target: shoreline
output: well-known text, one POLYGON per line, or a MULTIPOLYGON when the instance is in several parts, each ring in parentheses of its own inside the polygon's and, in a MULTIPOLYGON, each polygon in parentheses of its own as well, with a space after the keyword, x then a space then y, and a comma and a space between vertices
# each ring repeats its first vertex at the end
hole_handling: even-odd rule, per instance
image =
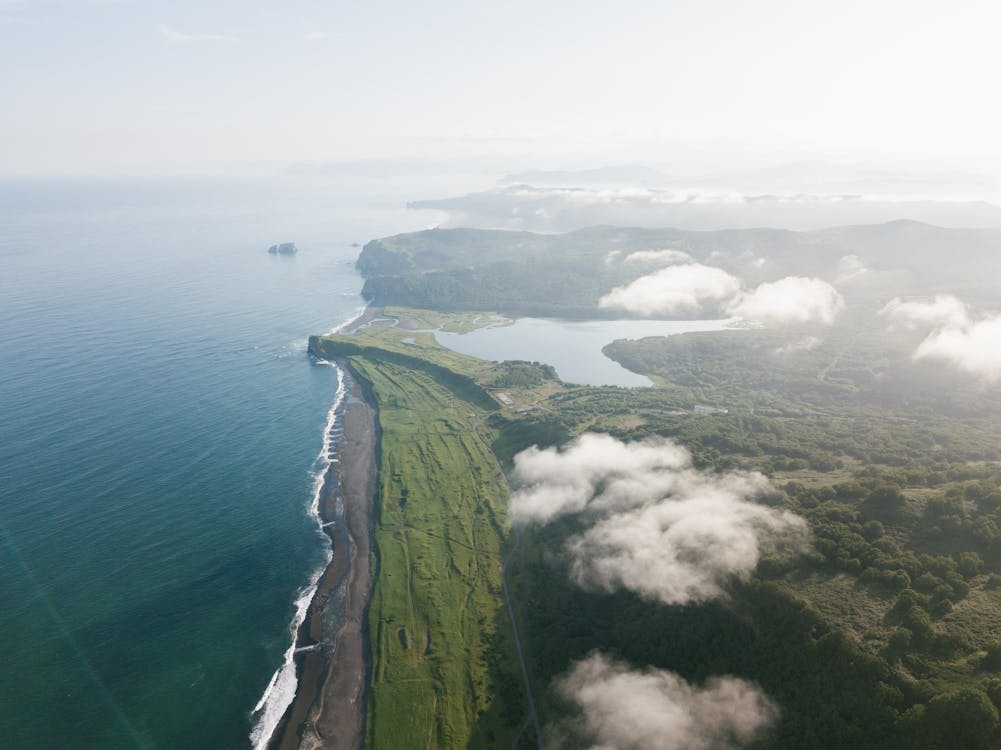
MULTIPOLYGON (((335 458, 324 477, 318 512, 323 529, 331 541, 332 557, 320 577, 305 618, 296 636, 296 671, 298 676, 295 696, 269 742, 271 750, 285 750, 329 748, 352 750, 362 746, 370 662, 367 620, 369 600, 373 581, 371 533, 377 469, 378 433, 377 409, 363 382, 347 363, 340 359, 335 364, 342 370, 346 389, 341 418, 342 430, 335 447, 335 458)), ((376 315, 378 311, 369 308, 343 328, 353 330, 376 315)))
MULTIPOLYGON (((362 311, 355 317, 335 329, 335 333, 351 334, 356 332, 382 316, 384 308, 371 305, 366 305, 362 311)), ((350 367, 341 362, 337 362, 338 366, 342 366, 346 369, 350 371, 350 367)))

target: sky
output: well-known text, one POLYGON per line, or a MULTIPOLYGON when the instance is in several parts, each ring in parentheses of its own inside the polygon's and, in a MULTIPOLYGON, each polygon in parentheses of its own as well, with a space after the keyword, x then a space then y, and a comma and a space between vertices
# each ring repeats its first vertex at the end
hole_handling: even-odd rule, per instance
POLYGON ((1001 98, 996 94, 1001 48, 994 40, 1001 16, 996 3, 975 0, 763 1, 519 0, 500 2, 414 1, 169 2, 130 0, 0 0, 0 90, 6 110, 0 121, 0 176, 226 172, 255 167, 398 158, 434 160, 479 157, 510 161, 513 167, 586 165, 627 162, 692 169, 816 159, 1001 175, 1001 98))

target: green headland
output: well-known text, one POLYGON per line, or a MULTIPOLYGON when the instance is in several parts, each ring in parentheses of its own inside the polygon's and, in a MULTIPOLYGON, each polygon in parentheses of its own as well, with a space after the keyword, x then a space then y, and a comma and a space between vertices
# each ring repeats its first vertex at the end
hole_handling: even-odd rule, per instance
MULTIPOLYGON (((629 663, 672 671, 696 686, 721 673, 755 682, 780 706, 775 720, 753 747, 784 748, 997 747, 1001 741, 1001 398, 996 391, 937 366, 914 364, 915 334, 883 335, 875 291, 851 301, 848 311, 815 342, 801 331, 764 328, 613 342, 605 354, 655 383, 647 389, 564 384, 550 366, 531 362, 485 362, 439 346, 431 329, 463 331, 500 322, 490 308, 476 309, 471 292, 480 283, 510 279, 513 265, 461 267, 445 241, 432 272, 421 273, 421 256, 436 240, 425 233, 416 238, 395 238, 366 253, 385 275, 372 285, 381 302, 397 304, 354 333, 312 338, 312 353, 347 364, 367 385, 382 427, 374 534, 375 576, 368 619, 372 662, 367 708, 368 748, 535 748, 554 737, 575 738, 574 707, 552 687, 571 665, 597 650, 629 663), (585 433, 603 433, 625 442, 657 437, 685 447, 699 472, 761 471, 772 488, 759 502, 806 520, 810 545, 798 554, 765 547, 753 575, 731 581, 724 597, 705 603, 666 604, 627 590, 596 590, 576 584, 563 549, 582 527, 573 516, 512 531, 508 480, 515 454, 531 446, 560 446, 585 433), (434 293, 440 283, 462 296, 461 312, 404 308, 405 301, 434 293)), ((512 233, 512 242, 555 251, 526 265, 556 263, 560 242, 512 233)), ((510 316, 536 311, 517 303, 503 311, 510 316)), ((577 310, 566 295, 551 309, 577 310)), ((586 264, 601 257, 589 243, 586 264)))

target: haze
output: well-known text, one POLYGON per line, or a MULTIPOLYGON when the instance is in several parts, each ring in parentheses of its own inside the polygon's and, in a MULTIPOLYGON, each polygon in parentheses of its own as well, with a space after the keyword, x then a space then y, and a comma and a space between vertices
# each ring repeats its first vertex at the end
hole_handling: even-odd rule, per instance
POLYGON ((442 2, 286 3, 0 0, 0 84, 8 115, 0 121, 0 176, 227 173, 313 163, 393 158, 444 160, 475 157, 507 168, 633 162, 699 174, 808 159, 955 176, 972 192, 992 191, 1001 161, 1001 111, 993 93, 1001 52, 994 40, 999 12, 991 2, 695 2, 511 2, 487 5, 442 2))

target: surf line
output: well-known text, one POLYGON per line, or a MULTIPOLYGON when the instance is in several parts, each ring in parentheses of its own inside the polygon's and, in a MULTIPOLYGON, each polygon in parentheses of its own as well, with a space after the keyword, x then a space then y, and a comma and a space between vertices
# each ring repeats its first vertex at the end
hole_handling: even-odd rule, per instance
POLYGON ((324 525, 320 512, 320 503, 328 470, 334 461, 336 441, 340 434, 339 418, 346 391, 344 373, 335 363, 316 358, 315 364, 333 367, 337 374, 337 387, 333 403, 328 411, 323 434, 323 443, 315 463, 311 502, 308 510, 316 523, 317 530, 327 541, 324 551, 324 560, 311 574, 308 583, 298 593, 294 602, 294 615, 289 627, 291 642, 262 696, 250 715, 256 720, 249 737, 254 750, 266 750, 285 713, 294 700, 298 686, 295 655, 308 647, 299 647, 297 643, 299 632, 305 620, 319 582, 332 559, 333 554, 329 539, 323 530, 324 525))

